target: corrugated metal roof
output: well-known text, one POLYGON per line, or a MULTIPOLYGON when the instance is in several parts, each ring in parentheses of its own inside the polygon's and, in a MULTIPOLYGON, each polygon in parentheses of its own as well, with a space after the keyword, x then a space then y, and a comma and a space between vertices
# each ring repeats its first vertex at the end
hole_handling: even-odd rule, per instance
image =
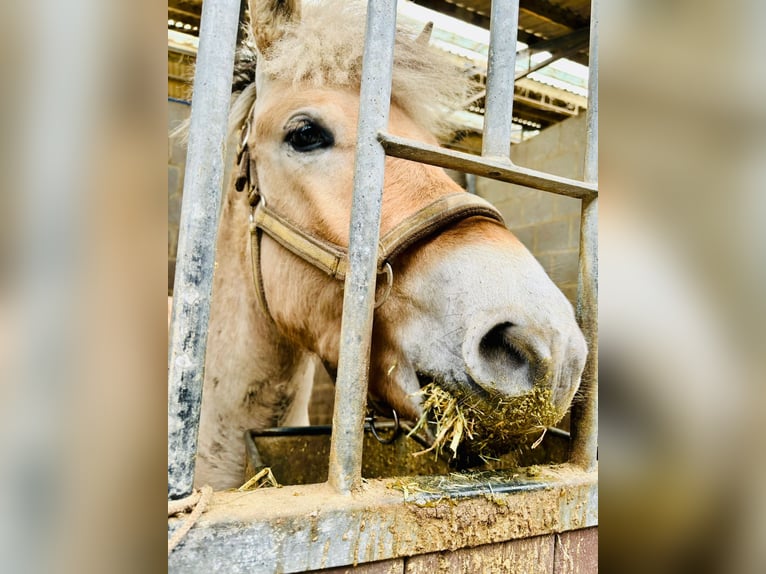
MULTIPOLYGON (((537 41, 560 37, 579 29, 587 28, 590 17, 590 0, 520 0, 519 29, 519 40, 533 46, 537 41)), ((492 0, 411 0, 416 4, 426 7, 488 29, 492 0)), ((587 48, 573 59, 587 65, 587 48)))

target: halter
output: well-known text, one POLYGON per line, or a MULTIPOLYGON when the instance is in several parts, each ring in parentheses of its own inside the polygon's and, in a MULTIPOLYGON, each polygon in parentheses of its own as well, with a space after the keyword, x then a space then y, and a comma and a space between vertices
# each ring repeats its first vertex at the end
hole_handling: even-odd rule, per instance
MULTIPOLYGON (((255 161, 249 151, 250 117, 243 127, 237 158, 238 171, 234 187, 240 192, 248 187, 248 197, 252 210, 250 218, 251 256, 255 289, 260 306, 268 316, 273 318, 269 310, 264 291, 260 261, 260 242, 264 232, 283 247, 309 264, 338 280, 344 280, 348 269, 348 252, 346 248, 303 231, 295 224, 268 207, 259 190, 255 161)), ((505 225, 502 214, 484 199, 466 192, 458 192, 437 199, 405 219, 380 238, 377 260, 377 273, 386 275, 386 290, 381 300, 376 303, 376 309, 386 300, 393 284, 393 270, 390 262, 417 242, 436 234, 455 223, 471 217, 483 217, 505 225)))

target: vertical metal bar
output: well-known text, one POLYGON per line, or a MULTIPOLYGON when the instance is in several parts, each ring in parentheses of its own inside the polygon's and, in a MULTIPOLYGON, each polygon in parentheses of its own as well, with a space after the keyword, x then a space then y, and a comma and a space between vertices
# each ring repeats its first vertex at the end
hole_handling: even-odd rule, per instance
MULTIPOLYGON (((597 413, 598 409, 598 373, 597 369, 598 351, 597 314, 598 280, 597 238, 598 198, 582 200, 577 314, 580 325, 588 342, 589 354, 582 380, 585 400, 572 407, 572 426, 573 442, 571 460, 589 470, 595 468, 597 459, 598 429, 597 413)), ((598 180, 598 0, 591 0, 591 31, 589 53, 589 90, 586 129, 587 137, 584 176, 585 182, 594 183, 598 180)))
POLYGON ((466 191, 472 194, 476 195, 477 193, 476 175, 471 173, 466 173, 466 191))
POLYGON ((482 156, 509 158, 511 137, 517 34, 518 30, 519 0, 494 0, 491 7, 490 32, 490 41, 488 57, 487 86, 485 100, 485 110, 482 147, 482 156))
POLYGON ((584 169, 584 181, 595 184, 598 180, 598 66, 599 62, 598 55, 598 32, 599 20, 598 16, 599 0, 591 0, 591 7, 590 38, 589 45, 589 76, 588 107, 586 113, 586 145, 584 169))
POLYGON ((206 0, 203 4, 199 46, 193 94, 189 142, 182 205, 168 362, 168 497, 174 499, 186 496, 192 491, 204 368, 216 237, 223 175, 224 151, 239 12, 240 0, 206 0))
POLYGON ((364 415, 366 402, 376 274, 377 247, 379 238, 381 204, 385 157, 384 149, 377 139, 378 132, 386 130, 389 114, 397 0, 371 0, 368 4, 360 104, 354 183, 354 193, 351 212, 349 255, 349 272, 345 280, 339 363, 336 387, 328 482, 341 493, 347 493, 361 484, 361 467, 364 415))

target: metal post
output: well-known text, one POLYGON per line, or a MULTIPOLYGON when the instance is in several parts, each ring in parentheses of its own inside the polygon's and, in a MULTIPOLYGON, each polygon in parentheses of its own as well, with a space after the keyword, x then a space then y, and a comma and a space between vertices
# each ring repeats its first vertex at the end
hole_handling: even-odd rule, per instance
POLYGON ((599 20, 598 16, 599 0, 592 0, 591 5, 590 39, 589 44, 589 76, 588 107, 586 113, 586 144, 584 168, 584 180, 589 183, 596 183, 598 179, 598 60, 598 30, 599 20))
MULTIPOLYGON (((595 468, 597 460, 598 428, 597 414, 598 408, 598 373, 597 368, 598 350, 597 315, 598 281, 597 236, 598 204, 597 197, 582 199, 577 316, 589 346, 589 354, 582 380, 585 401, 572 406, 572 428, 573 442, 571 460, 587 470, 595 468)), ((598 0, 591 0, 591 31, 589 53, 589 91, 586 121, 587 137, 584 176, 585 182, 594 183, 598 180, 598 0)))
POLYGON ((168 498, 175 499, 187 496, 192 490, 202 390, 216 238, 223 174, 224 152, 236 38, 239 19, 240 0, 206 0, 203 5, 191 117, 190 134, 183 195, 168 360, 168 498))
POLYGON ((490 32, 490 41, 488 57, 487 86, 485 98, 485 112, 483 132, 482 156, 501 157, 508 160, 510 153, 517 35, 518 30, 519 0, 508 1, 494 0, 491 7, 490 32))
POLYGON ((363 435, 363 423, 367 394, 370 347, 376 279, 376 265, 385 159, 385 152, 377 138, 378 132, 385 130, 388 125, 397 0, 372 0, 368 3, 365 46, 360 96, 360 106, 349 246, 349 271, 345 281, 340 350, 333 419, 333 426, 328 479, 329 483, 342 493, 348 493, 360 484, 363 435))

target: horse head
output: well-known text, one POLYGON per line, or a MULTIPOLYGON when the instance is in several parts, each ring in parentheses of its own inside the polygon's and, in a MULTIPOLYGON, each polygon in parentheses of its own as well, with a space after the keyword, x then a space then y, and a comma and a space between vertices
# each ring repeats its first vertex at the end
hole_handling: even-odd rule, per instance
MULTIPOLYGON (((384 410, 395 409, 401 417, 416 420, 422 415, 421 387, 431 382, 471 408, 473 434, 486 439, 494 453, 508 449, 511 434, 520 434, 555 423, 563 416, 578 388, 587 353, 585 340, 576 322, 572 306, 525 247, 495 218, 480 215, 462 218, 418 239, 389 261, 392 283, 379 279, 378 296, 385 299, 375 312, 369 385, 370 399, 384 410), (511 430, 506 435, 495 430, 504 425, 511 430)), ((255 81, 238 96, 236 122, 248 154, 247 176, 260 204, 311 239, 341 248, 348 247, 364 25, 364 10, 353 3, 331 1, 319 7, 288 1, 250 0, 252 31, 258 53, 255 81)), ((259 233, 257 250, 261 290, 267 313, 281 335, 295 345, 317 354, 332 373, 338 362, 343 282, 313 265, 267 233, 259 233)), ((389 132, 433 144, 447 110, 462 107, 467 81, 420 36, 397 32, 389 132)), ((382 203, 381 233, 382 237, 413 216, 444 198, 463 192, 442 169, 387 157, 382 203)))

